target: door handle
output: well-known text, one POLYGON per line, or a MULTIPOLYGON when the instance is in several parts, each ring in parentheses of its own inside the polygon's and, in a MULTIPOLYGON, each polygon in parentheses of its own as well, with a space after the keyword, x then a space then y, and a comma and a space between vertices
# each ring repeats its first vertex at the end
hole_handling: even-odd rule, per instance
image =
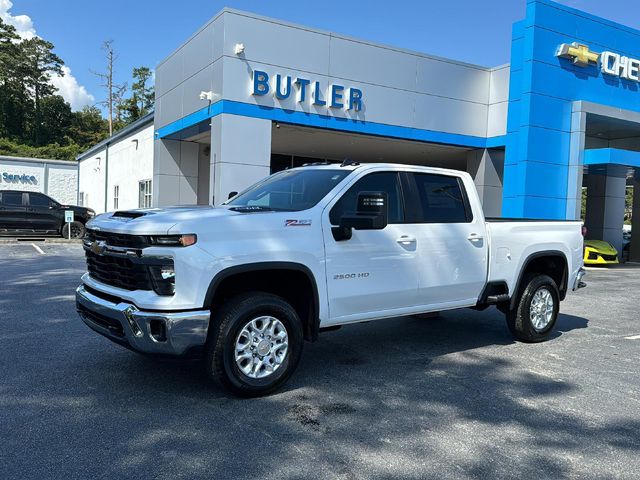
POLYGON ((480 241, 483 240, 483 236, 479 234, 475 233, 471 233, 467 238, 469 241, 474 242, 480 241))
POLYGON ((417 242, 416 238, 415 237, 411 237, 407 235, 402 236, 396 240, 398 244, 405 245, 409 245, 417 242))

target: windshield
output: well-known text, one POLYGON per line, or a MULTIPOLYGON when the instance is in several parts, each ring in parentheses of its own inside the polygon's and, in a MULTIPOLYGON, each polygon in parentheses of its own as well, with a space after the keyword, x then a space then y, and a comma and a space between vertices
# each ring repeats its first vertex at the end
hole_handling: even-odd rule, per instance
POLYGON ((274 174, 228 201, 224 204, 239 207, 249 207, 255 210, 296 211, 308 209, 316 205, 323 197, 346 177, 350 172, 349 170, 319 169, 301 169, 284 171, 274 174))

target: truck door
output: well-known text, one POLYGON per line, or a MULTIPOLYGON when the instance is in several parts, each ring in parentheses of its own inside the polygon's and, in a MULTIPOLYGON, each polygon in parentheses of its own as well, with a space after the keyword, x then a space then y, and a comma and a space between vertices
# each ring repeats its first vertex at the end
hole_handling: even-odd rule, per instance
POLYGON ((30 221, 33 229, 41 231, 59 231, 62 223, 61 210, 55 208, 55 203, 48 197, 40 193, 28 192, 27 217, 30 221))
POLYGON ((412 208, 409 214, 409 221, 420 227, 417 236, 419 262, 419 295, 421 304, 430 306, 437 305, 444 307, 467 306, 475 304, 485 284, 487 275, 487 255, 488 249, 483 214, 479 211, 474 212, 461 177, 415 172, 408 175, 408 179, 412 208))
POLYGON ((417 255, 415 233, 411 226, 405 225, 404 199, 398 172, 372 172, 361 178, 334 202, 330 203, 323 213, 323 231, 326 255, 327 287, 331 322, 346 322, 374 316, 387 316, 383 312, 387 312, 391 316, 404 308, 416 305, 418 281, 416 265, 417 255), (335 241, 330 228, 338 225, 340 217, 347 212, 355 212, 358 193, 364 191, 382 191, 388 194, 389 225, 382 230, 353 230, 351 240, 335 241))
POLYGON ((21 192, 3 191, 5 192, 0 192, 0 230, 7 230, 14 231, 20 229, 24 229, 31 228, 26 225, 26 208, 23 203, 23 193, 21 192))

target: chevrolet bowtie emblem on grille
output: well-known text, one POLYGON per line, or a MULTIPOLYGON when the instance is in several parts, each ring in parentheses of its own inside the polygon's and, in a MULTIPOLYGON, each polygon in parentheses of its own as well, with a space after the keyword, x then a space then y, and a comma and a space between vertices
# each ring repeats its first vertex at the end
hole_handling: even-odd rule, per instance
POLYGON ((106 242, 102 241, 95 241, 90 245, 90 249, 94 254, 99 255, 103 255, 106 249, 106 242))
POLYGON ((572 60, 575 65, 586 67, 590 65, 597 65, 600 58, 600 54, 595 52, 590 51, 588 46, 574 42, 570 44, 562 44, 558 49, 556 56, 572 60))

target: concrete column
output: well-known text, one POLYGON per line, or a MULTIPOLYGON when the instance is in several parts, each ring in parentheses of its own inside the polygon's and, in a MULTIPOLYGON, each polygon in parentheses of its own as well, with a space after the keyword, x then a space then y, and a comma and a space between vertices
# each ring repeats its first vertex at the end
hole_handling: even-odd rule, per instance
POLYGON ((640 262, 640 179, 635 178, 633 181, 634 192, 633 199, 632 222, 632 231, 629 260, 635 262, 640 262))
POLYGON ((587 175, 584 180, 587 187, 587 200, 585 225, 587 229, 587 239, 603 240, 608 242, 616 248, 621 255, 622 251, 622 229, 624 221, 625 200, 626 178, 607 175, 587 175))
POLYGON ((501 216, 502 206, 504 161, 505 155, 503 150, 489 149, 483 149, 470 152, 467 157, 467 172, 472 176, 482 203, 485 215, 491 217, 497 217, 501 216))
POLYGON ((579 220, 581 216, 584 153, 586 145, 586 125, 587 113, 580 111, 573 111, 571 119, 570 150, 569 155, 569 164, 567 174, 566 207, 565 212, 565 218, 568 220, 579 220))
POLYGON ((188 205, 197 203, 198 165, 198 143, 175 140, 160 139, 155 140, 153 180, 153 206, 188 205))
POLYGON ((211 150, 210 145, 204 144, 200 144, 198 154, 198 179, 197 202, 200 205, 208 205, 210 196, 209 193, 210 165, 210 152, 211 150))
POLYGON ((227 200, 230 192, 235 191, 240 192, 270 174, 272 121, 268 120, 245 117, 228 114, 222 114, 211 119, 211 141, 209 190, 213 195, 210 199, 211 204, 218 205, 227 200))

